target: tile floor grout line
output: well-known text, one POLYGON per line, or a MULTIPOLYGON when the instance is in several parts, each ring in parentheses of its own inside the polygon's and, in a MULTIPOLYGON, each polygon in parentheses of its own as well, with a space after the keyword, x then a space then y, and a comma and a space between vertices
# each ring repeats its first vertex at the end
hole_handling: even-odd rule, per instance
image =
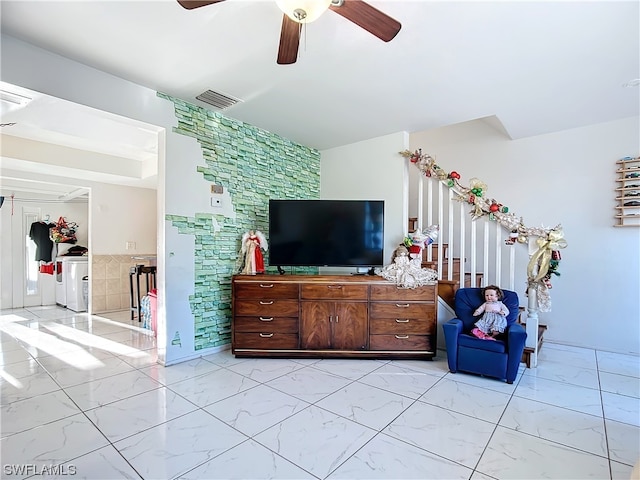
MULTIPOLYGON (((46 367, 39 361, 47 357, 36 356, 28 351, 32 348, 19 342, 19 349, 26 351, 27 360, 12 363, 10 365, 15 365, 24 362, 27 365, 16 367, 16 371, 28 371, 28 363, 35 362, 35 365, 42 369, 43 378, 48 378, 52 383, 51 386, 56 385, 59 388, 53 392, 44 392, 10 402, 7 405, 23 400, 36 400, 38 397, 43 398, 43 395, 61 391, 81 413, 82 413, 92 426, 105 438, 110 448, 114 448, 132 470, 131 473, 143 477, 115 446, 115 442, 111 442, 105 433, 89 418, 88 412, 164 388, 194 407, 191 411, 147 428, 118 440, 118 441, 178 419, 200 410, 243 436, 245 439, 236 446, 246 443, 248 440, 256 442, 281 460, 300 469, 315 478, 320 478, 313 474, 300 465, 298 465, 284 456, 272 450, 253 438, 267 430, 273 428, 283 421, 291 419, 313 405, 317 408, 330 413, 333 416, 374 431, 373 436, 351 454, 331 467, 331 470, 322 476, 323 479, 329 477, 348 462, 354 461, 354 457, 371 443, 376 438, 382 438, 381 435, 409 445, 434 456, 471 470, 471 477, 477 471, 480 474, 480 472, 476 470, 488 450, 489 446, 500 426, 506 430, 523 435, 552 448, 563 447, 569 451, 589 455, 591 458, 601 458, 605 463, 598 464, 598 468, 606 468, 609 478, 613 478, 629 466, 625 461, 613 461, 610 447, 610 434, 614 434, 607 428, 607 420, 605 411, 605 396, 610 394, 622 398, 636 400, 638 398, 627 393, 617 393, 613 387, 613 392, 603 390, 602 373, 607 373, 629 379, 632 382, 639 377, 626 374, 629 371, 629 367, 634 365, 627 362, 638 359, 637 356, 608 352, 626 356, 620 357, 624 362, 619 370, 626 373, 617 373, 613 363, 618 358, 604 354, 601 359, 598 349, 586 349, 581 347, 571 347, 571 348, 580 348, 582 352, 591 351, 595 358, 596 365, 595 369, 589 367, 576 367, 585 371, 595 371, 597 376, 597 388, 571 383, 572 379, 569 379, 569 382, 551 378, 538 377, 552 387, 554 384, 570 386, 570 391, 597 390, 599 398, 601 415, 600 414, 587 413, 564 405, 549 403, 549 399, 547 401, 541 401, 536 398, 523 397, 518 389, 524 386, 522 384, 528 371, 524 369, 519 374, 518 379, 512 391, 506 392, 497 388, 491 388, 492 385, 487 386, 482 384, 483 382, 469 381, 469 382, 459 381, 462 376, 456 378, 444 371, 432 371, 428 369, 422 369, 422 371, 414 366, 410 368, 406 367, 417 375, 421 374, 433 376, 435 379, 434 383, 421 392, 417 397, 402 395, 401 393, 361 381, 368 375, 372 374, 387 365, 405 368, 400 362, 394 363, 391 361, 382 363, 373 370, 363 374, 359 371, 357 375, 347 376, 338 375, 326 369, 320 368, 322 359, 312 363, 298 362, 300 366, 288 373, 285 373, 272 378, 268 376, 268 379, 262 381, 251 378, 250 375, 239 373, 229 368, 241 363, 232 358, 233 362, 229 361, 232 356, 227 352, 217 352, 210 355, 222 354, 218 357, 219 364, 214 361, 215 357, 207 359, 203 357, 198 358, 212 364, 218 368, 210 372, 201 373, 192 376, 193 372, 185 367, 184 378, 173 384, 188 380, 193 380, 224 369, 230 373, 236 374, 257 383, 253 386, 238 392, 232 393, 207 405, 201 407, 171 388, 172 384, 164 384, 142 370, 156 364, 142 365, 130 364, 122 357, 113 352, 106 352, 111 355, 104 358, 119 358, 130 370, 114 373, 98 379, 92 379, 78 384, 63 387, 51 372, 54 366, 46 367), (418 446, 404 439, 390 436, 383 431, 408 410, 419 403, 434 406, 455 412, 466 417, 483 420, 471 414, 465 414, 437 404, 427 402, 425 396, 430 391, 439 385, 444 385, 443 379, 471 388, 478 388, 486 391, 488 396, 489 394, 506 394, 509 396, 497 420, 488 422, 493 425, 491 433, 479 456, 474 468, 470 468, 441 454, 434 453, 422 446, 418 446), (500 425, 509 407, 516 399, 523 399, 545 407, 576 412, 578 415, 600 419, 604 426, 604 454, 595 454, 584 448, 589 448, 589 444, 584 443, 584 446, 575 446, 563 443, 563 438, 552 440, 546 437, 544 431, 535 434, 529 433, 508 426, 500 425), (216 416, 215 414, 205 410, 218 402, 231 398, 261 386, 264 386, 296 400, 295 401, 305 405, 303 408, 292 414, 289 414, 277 423, 268 427, 255 434, 246 434, 239 430, 233 425, 216 416), (354 418, 346 417, 320 406, 320 403, 329 397, 355 384, 400 396, 411 401, 384 426, 372 428, 354 418), (141 373, 157 383, 156 388, 127 396, 84 410, 71 397, 67 390, 82 385, 88 386, 95 381, 102 381, 117 377, 118 375, 135 372, 141 373), (272 382, 294 372, 302 371, 307 366, 319 372, 338 377, 347 382, 343 385, 311 403, 272 386, 272 382), (612 372, 602 370, 603 366, 601 360, 610 366, 607 370, 613 370, 612 372)), ((37 323, 60 322, 60 324, 70 325, 72 321, 68 317, 53 318, 55 315, 44 312, 40 313, 43 315, 39 321, 38 318, 25 319, 24 324, 31 328, 38 328, 37 323)), ((622 415, 627 415, 627 410, 621 410, 615 404, 610 405, 610 408, 617 409, 615 415, 621 419, 611 419, 611 422, 617 422, 630 428, 629 432, 640 432, 640 427, 633 423, 628 423, 629 418, 622 415)), ((213 457, 204 461, 195 466, 189 466, 187 472, 193 471, 236 447, 230 447, 219 452, 213 457)), ((24 433, 69 417, 70 415, 65 416, 53 421, 45 422, 17 433, 24 433)), ((608 377, 607 381, 613 386, 613 383, 618 377, 608 377)), ((73 460, 89 455, 100 449, 73 458, 73 460)), ((150 352, 156 351, 157 347, 154 347, 145 350, 150 352)), ((622 384, 627 390, 621 388, 621 391, 628 391, 628 384, 622 384)), ((3 444, 5 439, 10 438, 16 434, 3 437, 3 444)), ((139 332, 131 332, 133 335, 143 335, 139 332)), ((177 474, 176 477, 184 476, 185 473, 177 474)), ((555 348, 555 351, 562 352, 561 348, 555 348)), ((554 357, 559 358, 563 356, 561 353, 554 357)), ((553 365, 554 361, 550 359, 549 364, 553 365)), ((532 384, 524 388, 533 388, 532 384)), ((29 373, 27 376, 32 377, 34 374, 29 373)), ((17 358, 17 355, 12 355, 11 358, 17 358)), ((121 332, 113 332, 113 336, 121 332)), ((59 462, 68 464, 70 461, 59 462)), ((15 338, 7 341, 17 341, 15 338)), ((566 352, 573 352, 574 350, 566 350, 566 352)))

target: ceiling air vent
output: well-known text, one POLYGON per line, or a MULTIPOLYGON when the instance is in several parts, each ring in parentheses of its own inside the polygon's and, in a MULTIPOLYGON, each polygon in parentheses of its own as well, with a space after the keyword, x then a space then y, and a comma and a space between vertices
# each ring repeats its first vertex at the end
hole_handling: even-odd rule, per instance
POLYGON ((239 102, 240 100, 233 98, 212 90, 207 90, 201 94, 196 97, 196 99, 213 106, 214 107, 222 110, 232 106, 239 102))

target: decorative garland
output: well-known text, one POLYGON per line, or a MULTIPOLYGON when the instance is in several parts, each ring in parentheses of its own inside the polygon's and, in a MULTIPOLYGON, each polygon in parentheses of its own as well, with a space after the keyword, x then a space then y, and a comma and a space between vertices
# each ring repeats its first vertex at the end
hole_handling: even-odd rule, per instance
POLYGON ((550 311, 551 304, 548 290, 552 288, 550 280, 551 275, 560 275, 558 269, 560 258, 560 249, 566 248, 567 244, 560 224, 552 228, 538 227, 528 227, 524 225, 522 217, 518 218, 514 213, 510 212, 508 207, 492 198, 486 198, 487 184, 476 178, 469 179, 469 187, 465 187, 459 182, 461 175, 455 171, 447 172, 435 163, 433 158, 420 149, 413 152, 406 150, 398 153, 409 160, 426 176, 435 178, 449 187, 455 194, 454 199, 468 204, 472 206, 470 213, 473 220, 488 215, 490 220, 495 221, 510 232, 509 237, 504 243, 512 245, 516 242, 524 244, 529 242, 529 237, 538 237, 536 241, 538 249, 531 257, 527 267, 528 287, 536 289, 537 293, 538 305, 541 311, 550 311))

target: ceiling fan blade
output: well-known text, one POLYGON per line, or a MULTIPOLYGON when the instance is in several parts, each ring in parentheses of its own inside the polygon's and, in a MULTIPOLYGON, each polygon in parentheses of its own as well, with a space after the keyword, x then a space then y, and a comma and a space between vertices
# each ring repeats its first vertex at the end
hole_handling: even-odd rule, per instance
POLYGON ((401 29, 401 25, 399 22, 372 6, 362 0, 344 0, 341 6, 331 5, 330 9, 384 41, 388 42, 394 38, 401 29))
POLYGON ((277 61, 278 64, 292 64, 296 62, 297 58, 301 31, 301 24, 292 20, 285 14, 283 17, 277 61))
POLYGON ((224 1, 225 0, 177 0, 180 5, 184 8, 189 10, 217 3, 224 1))

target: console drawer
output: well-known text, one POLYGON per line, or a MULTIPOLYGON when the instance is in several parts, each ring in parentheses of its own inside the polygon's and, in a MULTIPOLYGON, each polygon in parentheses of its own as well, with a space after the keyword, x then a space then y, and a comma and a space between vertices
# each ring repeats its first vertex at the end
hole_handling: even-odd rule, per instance
POLYGON ((387 300, 388 301, 418 301, 422 302, 435 303, 436 293, 436 285, 429 285, 420 287, 413 289, 398 288, 396 285, 381 285, 375 284, 371 286, 371 301, 387 300))
POLYGON ((433 319, 421 318, 373 318, 370 323, 370 334, 425 334, 431 332, 434 325, 433 319))
POLYGON ((236 316, 255 316, 270 317, 274 316, 285 317, 298 317, 298 312, 299 304, 298 300, 283 300, 268 298, 261 298, 263 299, 249 300, 251 299, 236 300, 234 314, 236 316))
POLYGON ((371 302, 370 317, 373 318, 411 318, 416 319, 423 318, 429 320, 433 320, 435 316, 435 310, 433 304, 402 302, 371 302))
POLYGON ((296 299, 298 298, 298 285, 293 283, 281 283, 265 281, 261 282, 256 281, 254 282, 236 282, 234 285, 234 294, 236 298, 268 298, 273 299, 277 298, 296 299))
POLYGON ((354 284, 301 284, 301 299, 322 299, 329 300, 333 299, 340 300, 368 300, 368 285, 354 284))
POLYGON ((298 334, 272 332, 268 330, 260 333, 235 333, 233 345, 234 349, 298 349, 298 334))
POLYGON ((434 346, 432 345, 431 336, 425 335, 396 334, 394 335, 370 335, 370 350, 378 350, 421 351, 431 351, 435 352, 434 346))
POLYGON ((233 327, 236 332, 260 332, 265 331, 281 333, 298 333, 298 318, 282 317, 248 316, 236 316, 233 321, 233 327))

